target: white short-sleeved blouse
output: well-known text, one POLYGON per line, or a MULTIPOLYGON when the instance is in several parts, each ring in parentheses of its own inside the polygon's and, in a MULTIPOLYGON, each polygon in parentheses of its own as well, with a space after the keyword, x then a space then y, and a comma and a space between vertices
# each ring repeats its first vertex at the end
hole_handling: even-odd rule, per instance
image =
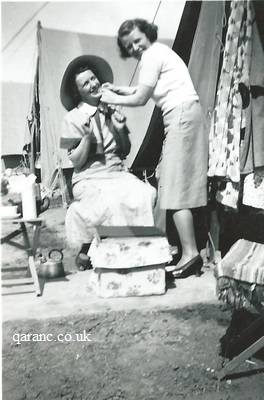
POLYGON ((152 97, 156 105, 162 109, 163 115, 167 113, 180 104, 184 102, 199 99, 194 87, 187 67, 181 58, 171 49, 166 45, 161 43, 155 42, 143 53, 139 68, 139 83, 154 88, 152 97))

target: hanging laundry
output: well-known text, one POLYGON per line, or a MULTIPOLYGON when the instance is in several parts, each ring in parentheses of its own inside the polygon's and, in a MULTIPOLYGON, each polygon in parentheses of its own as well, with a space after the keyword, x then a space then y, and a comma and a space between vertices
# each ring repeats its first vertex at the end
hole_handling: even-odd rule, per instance
MULTIPOLYGON (((241 131, 245 123, 245 112, 239 85, 243 83, 245 87, 249 87, 249 76, 251 56, 252 15, 251 11, 250 0, 246 1, 231 1, 230 14, 224 52, 223 61, 217 92, 215 106, 212 117, 209 138, 209 162, 208 177, 214 177, 215 176, 233 183, 228 185, 234 189, 240 181, 240 161, 239 157, 240 153, 241 131)), ((227 197, 223 191, 219 197, 222 204, 234 207, 237 203, 239 187, 232 192, 234 197, 231 201, 229 190, 227 197)))

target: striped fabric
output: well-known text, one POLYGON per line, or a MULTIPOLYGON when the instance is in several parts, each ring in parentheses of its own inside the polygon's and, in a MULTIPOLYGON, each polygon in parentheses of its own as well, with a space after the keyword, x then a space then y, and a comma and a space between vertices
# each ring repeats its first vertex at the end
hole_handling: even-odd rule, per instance
POLYGON ((263 285, 264 287, 264 244, 249 241, 244 239, 240 239, 233 245, 229 251, 217 266, 216 274, 217 278, 225 277, 230 278, 235 280, 252 284, 263 285))

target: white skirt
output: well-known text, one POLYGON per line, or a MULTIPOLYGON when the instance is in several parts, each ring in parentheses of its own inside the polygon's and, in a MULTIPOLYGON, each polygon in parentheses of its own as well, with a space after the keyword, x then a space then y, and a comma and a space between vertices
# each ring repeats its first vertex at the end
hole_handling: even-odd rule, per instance
POLYGON ((190 101, 179 105, 164 117, 165 137, 160 162, 158 168, 158 182, 159 180, 158 192, 160 208, 172 210, 201 207, 207 205, 207 180, 208 158, 208 134, 205 128, 203 116, 199 101, 190 101))
POLYGON ((111 174, 106 178, 101 178, 85 179, 75 184, 73 188, 74 201, 67 210, 65 222, 67 243, 72 247, 79 247, 84 243, 91 243, 95 233, 95 228, 97 225, 114 226, 154 226, 153 211, 156 199, 156 189, 149 184, 142 181, 133 175, 127 172, 116 172, 111 174))

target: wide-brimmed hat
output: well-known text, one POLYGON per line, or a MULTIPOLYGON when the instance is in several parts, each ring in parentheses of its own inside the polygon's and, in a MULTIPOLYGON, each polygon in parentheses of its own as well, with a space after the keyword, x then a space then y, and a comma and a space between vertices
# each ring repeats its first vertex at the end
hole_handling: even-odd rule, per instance
POLYGON ((89 55, 83 55, 76 58, 70 62, 65 71, 62 79, 60 91, 60 98, 63 106, 69 111, 77 106, 78 101, 74 98, 72 88, 74 75, 76 71, 79 67, 89 67, 94 73, 99 80, 101 84, 108 82, 113 83, 113 73, 111 68, 109 64, 102 58, 97 56, 89 55))

